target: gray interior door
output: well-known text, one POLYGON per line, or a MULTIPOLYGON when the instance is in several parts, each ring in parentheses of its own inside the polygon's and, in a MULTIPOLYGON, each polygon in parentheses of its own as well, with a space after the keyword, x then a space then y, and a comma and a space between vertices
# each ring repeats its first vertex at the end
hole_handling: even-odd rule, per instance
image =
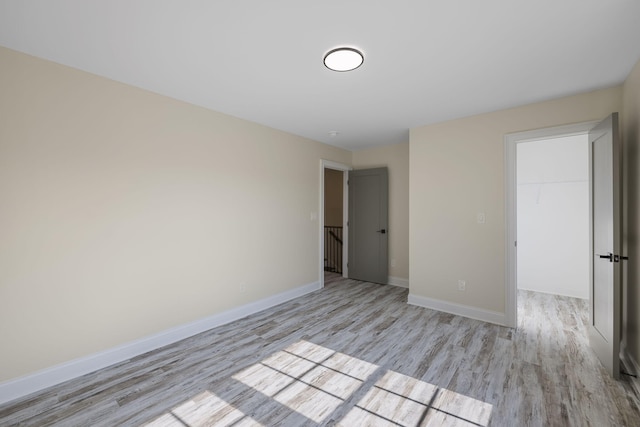
POLYGON ((601 122, 589 132, 590 157, 591 239, 590 319, 589 332, 590 344, 605 368, 614 379, 619 377, 619 364, 621 312, 620 223, 620 145, 618 133, 618 114, 614 113, 601 122))
POLYGON ((349 212, 348 233, 349 238, 348 273, 349 278, 372 282, 386 284, 388 280, 388 177, 387 168, 374 168, 376 169, 356 170, 349 172, 349 212))

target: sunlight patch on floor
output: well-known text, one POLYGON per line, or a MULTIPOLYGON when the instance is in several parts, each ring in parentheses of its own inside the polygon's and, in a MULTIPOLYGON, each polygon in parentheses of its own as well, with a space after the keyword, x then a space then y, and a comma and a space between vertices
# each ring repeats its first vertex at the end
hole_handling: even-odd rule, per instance
POLYGON ((217 396, 208 391, 206 391, 166 413, 153 421, 144 425, 150 427, 191 427, 207 425, 212 426, 226 426, 230 425, 248 427, 266 427, 256 421, 217 396))
POLYGON ((355 425, 382 426, 400 425, 405 426, 487 426, 491 415, 492 405, 436 386, 432 384, 388 370, 383 377, 376 383, 338 425, 346 427, 355 425))
MULTIPOLYGON (((369 426, 434 426, 438 425, 473 426, 488 426, 493 405, 393 371, 381 371, 379 366, 307 341, 300 341, 235 374, 232 378, 246 386, 252 393, 257 392, 316 423, 322 423, 357 392, 362 396, 355 405, 337 425, 347 427, 364 425, 369 426), (382 375, 374 384, 364 384, 375 373, 382 375)), ((192 427, 206 425, 263 426, 258 422, 208 390, 145 425, 155 427, 192 427)))
POLYGON ((275 400, 315 422, 321 422, 354 393, 372 373, 379 367, 369 363, 306 341, 300 341, 233 376, 233 378, 275 400))

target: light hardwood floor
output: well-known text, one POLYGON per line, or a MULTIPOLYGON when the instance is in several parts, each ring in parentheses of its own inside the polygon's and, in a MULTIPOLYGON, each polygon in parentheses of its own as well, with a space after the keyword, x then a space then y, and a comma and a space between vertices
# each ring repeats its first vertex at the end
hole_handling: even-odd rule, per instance
POLYGON ((587 306, 579 300, 527 292, 519 292, 519 328, 515 330, 408 305, 406 289, 334 278, 327 281, 324 289, 169 346, 0 407, 0 425, 67 426, 198 426, 202 425, 265 426, 419 426, 640 426, 638 401, 626 379, 614 381, 608 377, 589 348, 585 330, 587 306))

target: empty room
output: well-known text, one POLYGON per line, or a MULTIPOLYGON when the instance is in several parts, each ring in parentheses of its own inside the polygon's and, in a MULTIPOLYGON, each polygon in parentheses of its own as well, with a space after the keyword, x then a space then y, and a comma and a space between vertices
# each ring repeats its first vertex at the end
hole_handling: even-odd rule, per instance
POLYGON ((403 1, 160 1, 0 0, 0 426, 640 426, 640 33, 640 2, 589 0, 518 2, 499 0, 447 2, 403 1))

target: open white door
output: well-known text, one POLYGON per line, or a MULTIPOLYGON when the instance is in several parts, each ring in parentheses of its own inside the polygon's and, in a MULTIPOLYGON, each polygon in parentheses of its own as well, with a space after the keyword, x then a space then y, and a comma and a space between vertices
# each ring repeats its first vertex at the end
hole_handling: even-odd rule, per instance
POLYGON ((619 377, 620 363, 621 286, 620 249, 621 200, 620 195, 620 145, 618 131, 618 114, 614 113, 592 128, 589 134, 590 185, 591 226, 590 231, 591 252, 590 291, 590 313, 589 336, 590 344, 603 365, 614 379, 619 377))

